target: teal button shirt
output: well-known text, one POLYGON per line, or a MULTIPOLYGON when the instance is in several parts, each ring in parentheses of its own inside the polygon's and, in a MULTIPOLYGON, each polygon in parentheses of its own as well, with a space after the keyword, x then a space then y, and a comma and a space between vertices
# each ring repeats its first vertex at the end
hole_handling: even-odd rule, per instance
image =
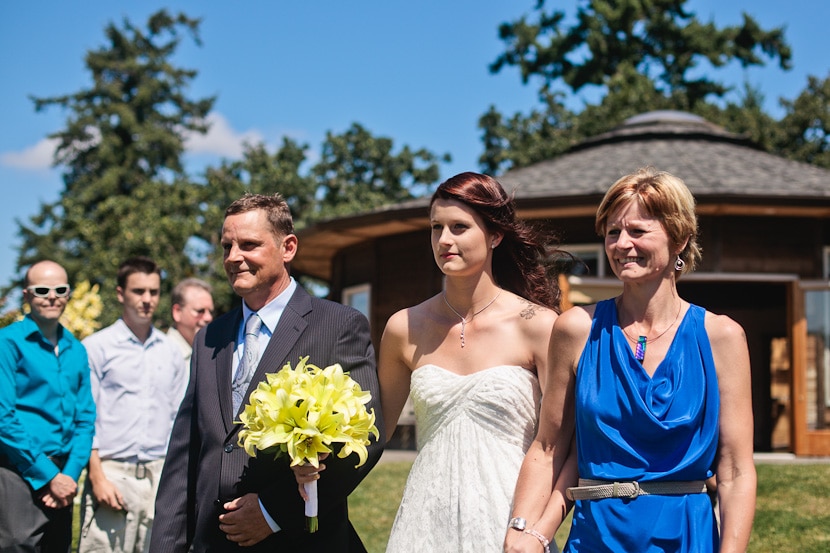
POLYGON ((41 333, 34 320, 28 314, 24 319, 0 330, 0 464, 16 471, 37 491, 61 471, 77 481, 90 456, 94 431, 95 409, 90 387, 90 372, 86 350, 73 334, 59 326, 57 355, 54 347, 41 333), (66 462, 62 471, 50 457, 66 462))

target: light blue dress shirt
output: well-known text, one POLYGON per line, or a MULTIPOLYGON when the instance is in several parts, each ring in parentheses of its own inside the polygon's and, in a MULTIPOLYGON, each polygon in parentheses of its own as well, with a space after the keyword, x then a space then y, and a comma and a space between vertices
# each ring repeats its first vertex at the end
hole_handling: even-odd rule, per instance
MULTIPOLYGON (((259 359, 264 352, 288 302, 295 292, 297 284, 292 277, 288 287, 275 298, 256 312, 262 320, 258 339, 259 343, 258 353, 259 359)), ((235 353, 233 363, 233 376, 237 372, 244 355, 244 336, 245 322, 253 312, 243 301, 242 307, 243 317, 238 329, 235 353)), ((283 367, 271 367, 268 372, 276 372, 283 367)))
POLYGON ((179 348, 170 338, 156 328, 152 328, 150 335, 143 343, 136 337, 123 320, 119 319, 112 325, 84 339, 83 344, 88 350, 92 393, 97 408, 96 433, 93 445, 101 458, 129 462, 145 462, 164 458, 172 426, 189 380, 189 372, 179 348))

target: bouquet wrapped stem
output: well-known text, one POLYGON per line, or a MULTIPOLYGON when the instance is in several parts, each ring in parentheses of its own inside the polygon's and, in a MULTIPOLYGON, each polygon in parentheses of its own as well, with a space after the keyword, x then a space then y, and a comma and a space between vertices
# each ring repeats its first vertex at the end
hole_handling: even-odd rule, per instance
POLYGON ((310 533, 315 533, 318 529, 318 508, 317 481, 315 481, 304 483, 303 486, 308 498, 305 502, 306 530, 310 533))
MULTIPOLYGON (((288 362, 279 372, 266 374, 266 381, 259 383, 240 417, 243 427, 239 435, 239 443, 251 457, 256 457, 257 451, 285 453, 290 457, 292 466, 308 463, 319 468, 319 455, 333 452, 334 444, 341 444, 336 456, 344 458, 355 452, 358 456, 357 468, 366 462, 368 455, 369 434, 379 438, 374 411, 368 412, 365 406, 371 399, 371 393, 364 391, 337 363, 322 369, 309 363, 306 355, 293 370, 288 362)), ((308 532, 316 532, 318 527, 317 480, 303 486, 308 497, 305 507, 308 532)))

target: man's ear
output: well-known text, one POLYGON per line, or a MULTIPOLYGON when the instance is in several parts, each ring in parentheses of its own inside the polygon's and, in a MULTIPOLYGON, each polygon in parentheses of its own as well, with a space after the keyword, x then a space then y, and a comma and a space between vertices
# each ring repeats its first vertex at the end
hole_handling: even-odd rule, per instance
POLYGON ((182 306, 179 304, 173 304, 171 310, 171 314, 173 319, 175 323, 180 323, 182 316, 182 306))
POLYGON ((289 234, 284 237, 282 242, 283 254, 283 263, 290 263, 296 255, 298 248, 298 240, 297 236, 293 234, 289 234))

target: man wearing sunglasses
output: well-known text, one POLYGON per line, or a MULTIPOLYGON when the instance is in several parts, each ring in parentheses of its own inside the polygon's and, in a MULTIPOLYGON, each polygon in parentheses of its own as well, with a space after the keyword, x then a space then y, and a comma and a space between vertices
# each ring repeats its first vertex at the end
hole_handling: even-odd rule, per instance
POLYGON ((23 319, 0 330, 0 495, 3 505, 0 509, 0 551, 68 552, 71 544, 73 499, 77 493, 77 481, 89 457, 94 432, 95 408, 90 390, 90 376, 86 350, 59 322, 69 299, 70 288, 66 271, 54 261, 42 261, 32 265, 26 273, 23 299, 31 310, 23 319))

